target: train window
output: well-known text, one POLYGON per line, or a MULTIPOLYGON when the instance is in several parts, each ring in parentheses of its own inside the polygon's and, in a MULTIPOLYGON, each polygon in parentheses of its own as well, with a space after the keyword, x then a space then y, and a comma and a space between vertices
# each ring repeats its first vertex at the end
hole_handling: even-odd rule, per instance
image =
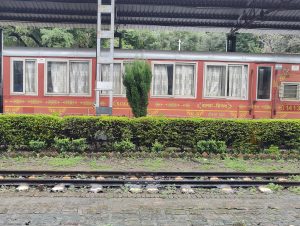
POLYGON ((36 94, 37 90, 37 65, 35 60, 28 60, 22 59, 20 60, 13 60, 13 66, 12 73, 13 71, 12 80, 12 93, 27 94, 36 94))
POLYGON ((191 97, 195 96, 195 87, 194 83, 195 79, 195 66, 193 65, 175 65, 175 78, 174 95, 177 96, 186 96, 191 97))
POLYGON ((90 89, 89 88, 90 83, 89 80, 89 62, 70 62, 70 73, 69 86, 69 90, 71 94, 88 94, 90 89))
POLYGON ((14 61, 13 64, 13 92, 19 92, 23 93, 23 87, 24 83, 23 76, 23 61, 14 61))
POLYGON ((206 96, 209 97, 223 97, 225 96, 226 82, 226 66, 219 66, 209 65, 207 66, 206 81, 206 96))
POLYGON ((223 64, 225 65, 206 65, 205 84, 205 90, 204 97, 218 98, 239 99, 247 99, 248 87, 248 65, 230 65, 223 64))
MULTIPOLYGON (((122 70, 122 66, 121 63, 116 63, 114 64, 114 68, 113 87, 113 94, 116 95, 121 95, 125 94, 125 88, 123 84, 122 70)), ((109 69, 110 65, 108 64, 104 64, 101 68, 101 81, 109 81, 109 69)), ((102 91, 103 94, 107 94, 109 92, 107 91, 102 91)))
POLYGON ((280 91, 279 93, 281 98, 285 100, 298 100, 300 97, 300 83, 283 83, 280 87, 280 91))
POLYGON ((47 61, 47 69, 46 90, 47 94, 64 95, 86 95, 90 94, 90 61, 75 61, 47 61))
POLYGON ((47 63, 47 93, 56 94, 67 94, 68 92, 68 81, 67 83, 68 75, 67 71, 68 69, 68 63, 66 62, 56 62, 52 61, 47 63))
POLYGON ((195 97, 195 64, 183 64, 177 63, 175 64, 154 64, 153 72, 152 91, 152 96, 164 96, 185 97, 195 97))
POLYGON ((156 64, 158 65, 154 65, 153 80, 153 95, 162 96, 172 95, 173 93, 173 64, 156 64))
POLYGON ((267 100, 271 99, 271 67, 263 66, 262 67, 258 67, 258 71, 257 86, 257 99, 262 100, 267 100))

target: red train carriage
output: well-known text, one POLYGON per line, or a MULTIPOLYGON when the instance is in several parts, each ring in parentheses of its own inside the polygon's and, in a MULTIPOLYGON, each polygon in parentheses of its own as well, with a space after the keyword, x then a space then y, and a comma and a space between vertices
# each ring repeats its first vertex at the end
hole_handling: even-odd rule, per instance
MULTIPOLYGON (((177 117, 239 118, 300 118, 300 55, 251 54, 233 53, 203 53, 156 51, 115 50, 113 115, 132 116, 131 111, 125 96, 125 90, 122 84, 122 77, 125 64, 135 59, 147 59, 152 67, 153 78, 148 111, 150 115, 177 117)), ((58 113, 62 115, 95 115, 95 77, 96 59, 94 50, 72 49, 15 48, 5 48, 3 55, 3 105, 4 113, 32 113, 47 114, 58 113)), ((100 101, 102 106, 108 106, 108 98, 103 91, 100 101)), ((107 80, 108 66, 102 66, 103 81, 107 80)))

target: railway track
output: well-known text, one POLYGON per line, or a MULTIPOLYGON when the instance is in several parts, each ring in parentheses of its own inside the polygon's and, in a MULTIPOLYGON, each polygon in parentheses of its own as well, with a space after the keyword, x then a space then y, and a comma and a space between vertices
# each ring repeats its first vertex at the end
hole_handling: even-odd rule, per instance
POLYGON ((286 187, 300 186, 300 181, 292 178, 300 177, 300 173, 250 173, 228 172, 157 172, 135 171, 123 172, 125 171, 0 171, 0 186, 18 186, 22 184, 25 184, 29 186, 54 186, 58 184, 61 184, 65 186, 86 187, 93 185, 97 185, 105 187, 120 187, 128 185, 137 185, 141 187, 145 187, 149 185, 154 185, 158 187, 174 186, 176 187, 189 186, 195 188, 214 188, 222 186, 239 187, 249 187, 267 185, 271 183, 286 187))

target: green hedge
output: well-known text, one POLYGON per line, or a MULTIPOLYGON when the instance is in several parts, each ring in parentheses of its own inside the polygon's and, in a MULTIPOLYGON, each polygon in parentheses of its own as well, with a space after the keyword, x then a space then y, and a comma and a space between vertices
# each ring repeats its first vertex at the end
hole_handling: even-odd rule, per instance
POLYGON ((190 148, 194 148, 199 140, 212 140, 225 141, 227 145, 237 147, 249 144, 261 149, 272 145, 276 145, 281 147, 295 149, 299 147, 300 140, 300 120, 240 120, 218 119, 177 119, 154 117, 136 118, 132 119, 120 117, 63 117, 39 115, 0 115, 0 143, 2 146, 11 145, 28 145, 31 140, 45 141, 50 146, 53 142, 55 137, 60 138, 68 138, 72 139, 85 138, 89 144, 94 144, 99 141, 97 135, 107 135, 109 143, 118 142, 125 140, 131 140, 138 147, 151 147, 157 141, 161 143, 166 147, 190 148))

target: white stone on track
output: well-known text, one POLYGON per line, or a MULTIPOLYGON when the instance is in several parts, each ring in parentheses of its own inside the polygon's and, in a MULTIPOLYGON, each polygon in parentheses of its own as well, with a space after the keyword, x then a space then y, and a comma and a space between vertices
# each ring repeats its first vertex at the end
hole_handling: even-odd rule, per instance
POLYGON ((89 192, 98 193, 103 192, 103 186, 98 184, 92 184, 90 190, 89 188, 89 192))
POLYGON ((16 188, 18 192, 19 191, 28 191, 29 189, 29 185, 27 184, 21 184, 16 188))
POLYGON ((187 194, 194 194, 195 193, 193 189, 192 189, 190 185, 184 185, 182 186, 181 187, 181 192, 187 194))
POLYGON ((259 186, 258 189, 260 192, 269 194, 272 193, 274 192, 269 188, 268 188, 265 186, 259 186))
POLYGON ((159 191, 157 185, 147 185, 146 190, 147 192, 152 194, 160 192, 159 191))
POLYGON ((129 187, 129 191, 132 193, 142 193, 143 190, 141 185, 130 185, 129 187))
POLYGON ((51 190, 53 192, 63 192, 65 188, 65 185, 63 184, 58 184, 54 186, 51 190))

